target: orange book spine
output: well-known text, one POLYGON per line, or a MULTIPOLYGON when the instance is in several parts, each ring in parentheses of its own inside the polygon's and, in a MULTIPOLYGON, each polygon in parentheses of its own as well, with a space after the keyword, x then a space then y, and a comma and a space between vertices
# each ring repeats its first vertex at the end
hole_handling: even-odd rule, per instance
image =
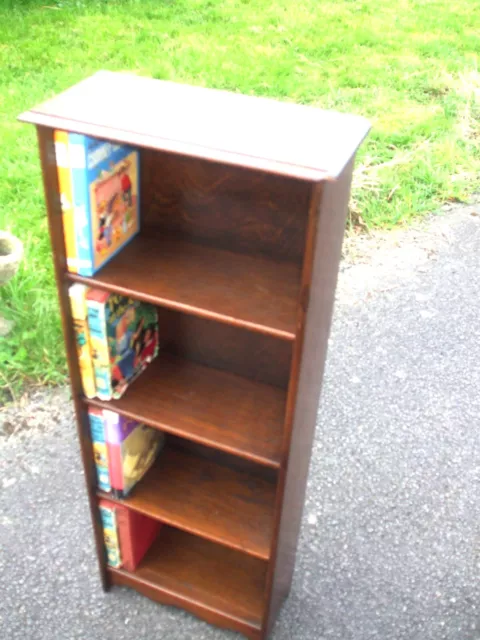
POLYGON ((74 220, 73 191, 73 184, 69 159, 68 134, 66 131, 55 130, 54 135, 55 151, 59 188, 61 203, 67 267, 70 272, 78 273, 78 261, 74 220))

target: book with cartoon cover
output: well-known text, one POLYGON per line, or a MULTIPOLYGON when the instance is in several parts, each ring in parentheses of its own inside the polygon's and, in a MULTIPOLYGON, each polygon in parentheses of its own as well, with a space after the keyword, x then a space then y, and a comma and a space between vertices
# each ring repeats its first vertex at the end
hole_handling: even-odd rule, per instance
POLYGON ((165 438, 164 434, 160 431, 120 415, 114 411, 103 410, 105 422, 105 437, 107 445, 110 482, 113 496, 120 498, 126 497, 137 483, 141 480, 152 465, 163 447, 165 438))
POLYGON ((127 297, 91 288, 87 294, 88 327, 89 327, 97 396, 103 400, 117 399, 121 397, 129 385, 158 354, 158 319, 156 307, 127 297))
POLYGON ((98 139, 75 133, 68 133, 68 148, 72 182, 75 225, 75 239, 77 259, 76 267, 80 275, 92 276, 136 235, 140 229, 139 210, 139 152, 132 147, 98 139))

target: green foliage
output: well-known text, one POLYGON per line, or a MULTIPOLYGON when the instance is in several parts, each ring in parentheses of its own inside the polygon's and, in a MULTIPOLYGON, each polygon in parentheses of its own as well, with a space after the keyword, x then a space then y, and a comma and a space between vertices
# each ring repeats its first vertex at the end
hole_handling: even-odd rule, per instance
POLYGON ((0 379, 14 388, 25 378, 49 383, 64 379, 65 372, 34 130, 15 121, 18 114, 100 69, 127 70, 164 79, 284 99, 365 115, 371 119, 374 129, 358 158, 352 202, 352 224, 361 219, 368 227, 400 224, 450 198, 464 198, 478 187, 480 164, 479 94, 480 78, 478 67, 480 16, 472 0, 400 0, 380 3, 375 0, 338 0, 331 2, 280 0, 270 3, 260 0, 65 0, 0 0, 0 228, 10 229, 26 243, 26 262, 20 274, 0 292, 2 311, 17 322, 13 335, 0 343, 0 379))

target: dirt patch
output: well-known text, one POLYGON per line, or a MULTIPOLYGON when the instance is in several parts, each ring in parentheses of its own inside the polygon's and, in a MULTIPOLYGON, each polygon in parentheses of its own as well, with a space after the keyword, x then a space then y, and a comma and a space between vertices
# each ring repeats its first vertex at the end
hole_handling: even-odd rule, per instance
POLYGON ((439 212, 408 226, 388 231, 376 231, 359 235, 355 234, 347 235, 343 247, 343 254, 337 291, 337 302, 341 304, 358 304, 379 292, 391 290, 410 280, 418 278, 434 264, 442 250, 453 241, 455 227, 462 223, 466 217, 477 220, 480 228, 480 194, 468 204, 446 204, 439 212))
POLYGON ((26 392, 18 402, 11 404, 0 409, 0 443, 11 438, 23 438, 27 433, 31 434, 32 432, 41 433, 54 428, 65 416, 66 411, 74 412, 70 398, 70 390, 66 387, 51 389, 32 389, 26 392))

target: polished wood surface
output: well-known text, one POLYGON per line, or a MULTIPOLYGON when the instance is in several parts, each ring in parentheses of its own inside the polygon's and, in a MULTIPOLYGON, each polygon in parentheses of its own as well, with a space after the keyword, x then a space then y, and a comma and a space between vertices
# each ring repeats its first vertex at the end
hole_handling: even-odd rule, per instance
POLYGON ((88 498, 103 589, 107 590, 109 586, 109 577, 106 571, 104 552, 103 530, 99 515, 95 494, 95 489, 97 481, 88 421, 81 398, 83 392, 77 356, 76 339, 73 327, 68 291, 68 283, 65 278, 66 261, 61 208, 54 145, 53 130, 38 126, 37 133, 40 159, 41 163, 50 237, 57 288, 72 394, 76 417, 76 425, 84 471, 88 498))
POLYGON ((174 155, 145 149, 141 154, 142 199, 148 203, 142 219, 142 224, 179 236, 183 240, 199 240, 224 249, 257 255, 262 254, 302 264, 307 220, 305 213, 308 208, 310 186, 308 182, 295 179, 288 179, 258 171, 174 155))
POLYGON ((290 103, 150 79, 133 75, 101 71, 50 100, 22 115, 21 119, 28 122, 175 153, 315 181, 336 178, 368 132, 369 123, 363 118, 290 103))
POLYGON ((20 117, 37 125, 51 239, 79 437, 103 586, 128 585, 157 601, 185 608, 208 622, 240 632, 252 640, 266 640, 291 585, 325 359, 355 151, 370 127, 365 120, 304 107, 107 72, 102 72, 20 117), (66 273, 61 211, 53 142, 53 127, 141 147, 142 233, 92 279, 66 273), (106 567, 87 411, 89 406, 108 408, 167 432, 166 451, 125 502, 133 509, 165 522, 153 546, 134 574, 106 567), (67 291, 72 280, 153 303, 158 306, 161 354, 116 402, 83 399, 67 291), (116 100, 119 86, 126 100, 116 100))
POLYGON ((170 308, 288 340, 295 339, 297 301, 300 282, 300 269, 294 264, 262 257, 235 253, 221 249, 175 239, 165 236, 153 236, 149 229, 144 228, 141 235, 135 239, 92 278, 87 278, 74 274, 69 274, 70 280, 80 282, 170 308))
POLYGON ((129 507, 153 518, 204 538, 265 560, 269 559, 272 539, 275 484, 243 472, 231 469, 185 451, 167 447, 156 463, 124 502, 129 507))
POLYGON ((277 502, 273 557, 267 580, 267 599, 269 606, 264 625, 265 637, 271 631, 282 602, 288 594, 292 580, 297 545, 301 522, 311 454, 327 351, 343 237, 347 213, 353 166, 353 157, 337 182, 324 184, 322 190, 314 187, 312 195, 312 214, 318 203, 318 215, 312 217, 309 231, 312 235, 312 241, 307 245, 304 276, 309 282, 308 304, 300 310, 300 328, 292 363, 291 392, 288 399, 283 450, 285 463, 281 468, 279 486, 279 498, 277 502))
POLYGON ((285 392, 278 388, 249 380, 230 373, 216 370, 161 352, 157 358, 139 378, 134 382, 121 399, 106 402, 95 399, 85 399, 90 405, 113 410, 121 414, 182 437, 273 467, 279 467, 286 396, 285 392))
POLYGON ((179 606, 212 623, 241 632, 253 640, 259 640, 261 623, 264 610, 264 587, 266 563, 258 559, 209 542, 164 525, 152 547, 135 572, 131 574, 121 570, 109 569, 114 583, 131 586, 153 599, 170 605, 179 606))
POLYGON ((230 372, 252 380, 277 386, 286 390, 288 386, 293 343, 226 324, 164 308, 158 308, 160 344, 162 350, 210 367, 230 372))

